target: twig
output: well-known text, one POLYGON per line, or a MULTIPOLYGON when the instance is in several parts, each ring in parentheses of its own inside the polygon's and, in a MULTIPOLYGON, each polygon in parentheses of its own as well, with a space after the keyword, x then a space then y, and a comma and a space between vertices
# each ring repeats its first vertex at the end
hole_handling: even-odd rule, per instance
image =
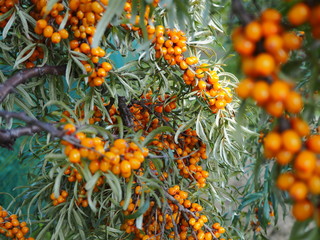
POLYGON ((66 70, 66 66, 64 65, 62 66, 49 66, 37 67, 29 69, 25 69, 20 71, 9 78, 2 84, 0 86, 0 103, 2 102, 9 93, 13 91, 14 88, 30 79, 31 78, 45 75, 49 74, 54 75, 62 75, 64 74, 66 70))
POLYGON ((79 140, 72 136, 66 135, 64 130, 59 129, 52 124, 40 121, 40 120, 28 116, 23 112, 18 112, 0 111, 0 116, 8 120, 14 118, 25 122, 27 126, 13 129, 4 130, 0 130, 0 147, 6 147, 11 149, 17 137, 26 135, 30 135, 44 131, 50 133, 52 137, 56 137, 77 145, 79 144, 79 140))
POLYGON ((127 104, 126 103, 126 98, 122 96, 118 96, 118 104, 120 115, 122 119, 125 126, 131 128, 133 128, 134 124, 133 123, 133 116, 127 104))
POLYGON ((26 136, 28 135, 30 136, 34 134, 43 131, 37 126, 25 126, 27 127, 22 127, 18 128, 5 130, 1 129, 0 130, 0 147, 8 148, 8 149, 12 150, 13 148, 14 142, 15 144, 16 139, 22 136, 26 136))
POLYGON ((242 23, 244 25, 245 25, 252 21, 253 17, 253 16, 248 13, 244 7, 242 1, 240 0, 232 0, 232 11, 239 19, 242 23))

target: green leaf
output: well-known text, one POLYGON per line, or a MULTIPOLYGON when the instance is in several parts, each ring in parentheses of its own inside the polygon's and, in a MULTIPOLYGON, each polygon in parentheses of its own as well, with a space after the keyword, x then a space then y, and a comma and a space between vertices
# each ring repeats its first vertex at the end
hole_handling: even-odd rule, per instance
POLYGON ((2 34, 2 38, 4 39, 6 38, 8 33, 14 22, 16 17, 16 12, 14 12, 7 23, 6 24, 3 30, 2 34))
POLYGON ((254 193, 247 195, 242 201, 242 202, 239 207, 239 210, 243 209, 246 206, 258 200, 263 198, 263 193, 254 193))
POLYGON ((70 76, 71 78, 71 71, 72 61, 73 60, 69 59, 67 64, 65 78, 66 76, 66 81, 69 88, 70 88, 71 84, 72 84, 71 81, 70 76))
POLYGON ((32 55, 36 48, 36 43, 32 43, 27 46, 21 51, 17 57, 15 62, 13 68, 15 68, 20 64, 24 62, 28 59, 29 59, 31 55, 32 55), (29 51, 30 49, 30 52, 26 55, 25 55, 27 51, 29 51))
POLYGON ((27 38, 30 39, 31 39, 29 35, 29 30, 28 23, 22 10, 19 10, 21 9, 17 7, 17 6, 16 4, 16 9, 22 24, 24 30, 24 34, 25 33, 27 38))
POLYGON ((132 192, 133 178, 133 176, 135 175, 131 174, 129 182, 127 184, 126 193, 124 201, 123 210, 126 210, 128 207, 129 206, 132 192))
POLYGON ((108 11, 105 11, 102 17, 98 23, 96 29, 95 34, 93 39, 92 48, 94 48, 98 46, 106 29, 111 21, 116 15, 120 15, 123 11, 124 3, 125 5, 126 0, 110 0, 109 3, 107 10, 108 11))

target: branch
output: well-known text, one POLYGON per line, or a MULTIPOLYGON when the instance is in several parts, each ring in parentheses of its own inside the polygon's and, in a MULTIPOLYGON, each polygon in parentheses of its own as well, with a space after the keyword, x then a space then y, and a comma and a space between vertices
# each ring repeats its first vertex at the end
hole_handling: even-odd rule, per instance
POLYGON ((27 125, 26 127, 22 127, 8 130, 0 130, 0 146, 5 147, 11 149, 17 137, 28 135, 32 135, 39 132, 44 131, 51 134, 53 138, 56 137, 67 141, 73 144, 79 144, 78 140, 73 136, 66 135, 64 130, 61 130, 57 128, 52 124, 41 121, 28 116, 23 112, 16 112, 0 111, 0 116, 8 120, 13 118, 18 119, 26 123, 27 125))
POLYGON ((122 118, 123 122, 126 127, 133 128, 134 124, 133 123, 133 116, 127 104, 126 103, 126 98, 122 96, 118 96, 118 106, 121 118, 122 118))
POLYGON ((8 148, 8 149, 12 150, 13 148, 13 146, 17 138, 28 135, 30 136, 34 134, 43 131, 37 126, 25 126, 27 127, 22 127, 13 129, 5 130, 0 129, 0 147, 8 148))
POLYGON ((239 19, 242 23, 244 25, 246 25, 253 20, 253 16, 248 13, 244 7, 242 1, 240 0, 232 0, 232 11, 239 19))
POLYGON ((49 74, 54 75, 62 75, 65 73, 66 67, 65 65, 61 66, 46 66, 33 68, 29 69, 25 69, 20 71, 9 78, 2 84, 0 84, 0 104, 10 92, 12 92, 15 87, 25 82, 29 79, 35 77, 41 76, 49 74))

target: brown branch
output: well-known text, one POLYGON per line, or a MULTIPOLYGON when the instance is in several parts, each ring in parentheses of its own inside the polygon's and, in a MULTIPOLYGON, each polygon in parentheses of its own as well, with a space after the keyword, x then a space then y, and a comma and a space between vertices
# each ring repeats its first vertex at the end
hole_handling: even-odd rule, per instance
POLYGON ((14 90, 14 88, 21 84, 26 82, 29 79, 34 77, 43 76, 48 74, 55 75, 62 75, 64 74, 66 70, 66 66, 64 65, 62 66, 49 66, 37 67, 29 69, 25 69, 20 71, 9 78, 2 84, 0 86, 0 103, 4 100, 7 95, 14 90))
POLYGON ((232 0, 232 11, 239 19, 243 25, 246 25, 253 20, 253 16, 248 13, 244 7, 242 1, 240 0, 232 0))
POLYGON ((43 131, 37 126, 25 126, 27 127, 22 127, 18 128, 5 130, 1 129, 0 130, 0 147, 1 147, 7 148, 11 150, 13 149, 14 142, 15 144, 16 139, 22 136, 30 136, 34 134, 43 131))
POLYGON ((121 117, 123 122, 126 127, 133 128, 134 124, 133 123, 133 116, 127 104, 126 103, 126 98, 122 96, 118 96, 118 106, 120 114, 121 117))
POLYGON ((73 136, 66 135, 64 130, 59 129, 52 124, 40 121, 40 120, 28 116, 23 112, 16 112, 0 111, 0 117, 6 118, 6 120, 14 118, 25 122, 27 126, 11 129, 4 130, 0 130, 0 146, 5 147, 11 149, 16 139, 17 138, 22 136, 31 135, 44 131, 51 134, 52 137, 56 137, 77 145, 79 144, 79 141, 73 136))

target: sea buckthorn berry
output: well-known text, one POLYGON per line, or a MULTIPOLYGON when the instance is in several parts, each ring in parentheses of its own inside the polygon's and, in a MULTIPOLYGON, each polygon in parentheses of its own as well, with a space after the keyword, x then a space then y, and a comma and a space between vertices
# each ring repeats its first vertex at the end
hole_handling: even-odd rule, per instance
POLYGON ((285 100, 285 99, 288 95, 290 91, 290 89, 287 83, 282 81, 276 81, 272 83, 270 87, 270 95, 272 99, 272 100, 277 101, 281 101, 285 100))
POLYGON ((314 175, 308 180, 308 186, 309 190, 312 194, 316 195, 320 194, 320 176, 314 175))
POLYGON ((90 53, 90 46, 86 43, 82 43, 80 46, 80 48, 81 52, 86 54, 90 53))
POLYGON ((80 153, 78 149, 72 149, 69 154, 69 161, 73 163, 80 163, 81 159, 81 157, 80 153))
POLYGON ((300 94, 294 91, 290 91, 292 92, 289 92, 286 99, 284 100, 285 108, 288 112, 293 113, 298 113, 302 110, 303 106, 303 103, 302 98, 300 94))
POLYGON ((320 154, 320 135, 312 135, 307 139, 306 144, 307 148, 311 151, 315 153, 320 154))
POLYGON ((239 37, 236 41, 235 39, 234 46, 235 49, 240 55, 244 56, 248 56, 252 55, 255 50, 255 44, 251 41, 247 39, 244 37, 239 37))
POLYGON ((292 128, 302 137, 306 136, 310 134, 310 129, 308 123, 303 120, 299 118, 293 118, 291 121, 292 128))
POLYGON ((62 39, 67 39, 69 36, 69 34, 67 30, 65 29, 61 29, 59 32, 60 35, 62 39))
POLYGON ((291 24, 297 26, 302 24, 306 22, 308 19, 310 15, 310 8, 304 3, 297 3, 289 10, 288 15, 288 19, 291 24))
POLYGON ((112 65, 111 64, 107 62, 103 62, 101 65, 102 68, 107 72, 111 71, 112 69, 112 65))
POLYGON ((298 201, 305 200, 307 196, 308 192, 308 190, 307 186, 304 182, 300 181, 297 181, 293 183, 289 190, 290 195, 294 200, 298 201))
POLYGON ((261 53, 255 58, 254 67, 257 74, 263 76, 267 76, 274 72, 275 70, 275 61, 273 57, 269 54, 265 53, 261 53))
POLYGON ((293 216, 299 221, 303 221, 308 219, 308 218, 312 217, 314 210, 313 204, 308 200, 302 200, 304 201, 299 201, 293 204, 292 211, 293 216))
POLYGON ((120 165, 120 169, 122 173, 127 173, 131 171, 131 166, 129 161, 125 160, 121 161, 120 165))
POLYGON ((275 152, 279 151, 282 146, 282 140, 280 134, 276 132, 271 132, 265 137, 264 142, 264 147, 268 150, 275 152))
POLYGON ((282 49, 283 45, 283 39, 278 35, 273 35, 266 37, 266 38, 264 42, 264 47, 267 51, 271 53, 275 53, 281 49, 282 49))
POLYGON ((295 181, 295 176, 290 172, 285 172, 287 173, 283 173, 278 176, 276 184, 278 188, 285 191, 289 190, 291 186, 292 186, 295 181))
POLYGON ((298 152, 301 148, 302 144, 300 137, 294 130, 289 130, 291 129, 284 131, 281 135, 283 145, 285 150, 289 151, 293 153, 294 153, 298 152))
POLYGON ((290 151, 282 150, 278 152, 275 157, 276 157, 276 160, 279 165, 286 165, 290 163, 293 158, 293 154, 290 151))
POLYGON ((291 32, 285 32, 282 37, 283 39, 283 45, 285 49, 290 50, 295 50, 300 48, 301 44, 301 40, 295 33, 291 32))
POLYGON ((316 165, 316 156, 313 152, 306 150, 299 152, 295 160, 294 167, 296 169, 305 172, 312 172, 314 169, 316 165))
POLYGON ((255 101, 257 101, 258 104, 263 104, 268 100, 270 95, 269 84, 264 81, 259 81, 255 83, 252 90, 252 96, 255 101))
POLYGON ((236 90, 237 93, 239 97, 244 98, 244 99, 250 97, 254 86, 254 82, 251 78, 247 78, 243 80, 239 83, 239 84, 236 90))
POLYGON ((267 8, 269 9, 264 10, 261 15, 261 20, 264 21, 272 21, 278 23, 281 21, 281 17, 282 17, 279 11, 275 10, 277 9, 267 8))
POLYGON ((49 25, 45 27, 43 31, 43 36, 47 38, 50 38, 53 34, 54 29, 53 28, 53 27, 49 25))
POLYGON ((262 32, 261 27, 258 21, 253 21, 246 25, 246 26, 244 30, 245 34, 245 37, 251 41, 256 42, 260 40, 262 36, 262 32))
POLYGON ((47 25, 47 21, 45 19, 41 19, 37 21, 36 26, 37 27, 41 29, 44 29, 47 25))
POLYGON ((70 135, 76 131, 76 127, 72 124, 66 124, 64 127, 65 132, 66 130, 66 134, 70 135))

